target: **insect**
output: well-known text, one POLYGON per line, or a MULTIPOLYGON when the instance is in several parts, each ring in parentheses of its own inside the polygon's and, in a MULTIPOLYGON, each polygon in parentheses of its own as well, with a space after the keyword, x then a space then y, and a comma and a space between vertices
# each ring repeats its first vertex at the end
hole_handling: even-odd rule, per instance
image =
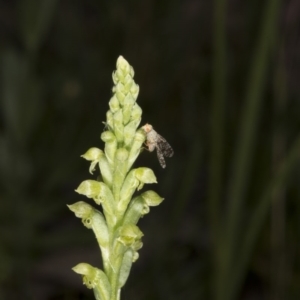
POLYGON ((147 145, 149 151, 152 152, 156 149, 158 158, 160 165, 165 169, 166 165, 164 157, 172 157, 174 153, 173 149, 172 148, 166 140, 153 129, 153 126, 147 123, 142 127, 145 132, 147 136, 146 141, 146 147, 147 145))

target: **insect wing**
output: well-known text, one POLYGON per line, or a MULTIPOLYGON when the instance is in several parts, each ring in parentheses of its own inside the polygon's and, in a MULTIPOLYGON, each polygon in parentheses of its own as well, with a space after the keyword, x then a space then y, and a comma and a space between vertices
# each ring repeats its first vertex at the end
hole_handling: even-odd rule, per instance
POLYGON ((165 157, 172 157, 174 153, 174 152, 171 146, 170 145, 161 135, 157 134, 157 147, 162 153, 165 157))
POLYGON ((158 159, 160 164, 163 169, 164 167, 165 169, 166 165, 163 153, 158 146, 156 149, 158 159))

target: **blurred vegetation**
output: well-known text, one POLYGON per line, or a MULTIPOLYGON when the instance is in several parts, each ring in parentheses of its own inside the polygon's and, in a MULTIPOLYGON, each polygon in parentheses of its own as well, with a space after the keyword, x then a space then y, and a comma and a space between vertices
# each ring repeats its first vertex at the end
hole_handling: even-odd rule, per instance
POLYGON ((93 236, 76 221, 65 205, 81 200, 73 191, 87 175, 87 165, 79 156, 92 146, 103 147, 96 137, 101 134, 112 86, 111 74, 118 56, 123 55, 135 69, 135 79, 141 89, 138 101, 143 110, 143 123, 149 122, 168 140, 175 150, 175 157, 167 161, 166 171, 161 169, 154 154, 142 154, 137 163, 154 169, 160 184, 156 191, 167 199, 150 217, 141 221, 141 228, 145 234, 144 246, 122 295, 123 299, 212 299, 216 300, 255 299, 300 299, 300 184, 300 100, 299 80, 300 76, 300 5, 298 0, 282 1, 277 0, 253 1, 231 0, 145 1, 55 0, 1 0, 0 8, 0 212, 0 299, 21 299, 58 300, 93 299, 93 295, 83 287, 81 281, 70 269, 81 260, 98 266, 101 262, 93 236))

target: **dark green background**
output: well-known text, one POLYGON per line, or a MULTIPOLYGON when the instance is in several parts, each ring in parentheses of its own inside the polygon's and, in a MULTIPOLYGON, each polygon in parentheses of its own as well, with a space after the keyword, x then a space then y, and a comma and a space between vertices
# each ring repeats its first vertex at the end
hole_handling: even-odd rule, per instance
POLYGON ((154 153, 143 152, 135 165, 152 167, 159 182, 154 188, 166 200, 155 208, 138 223, 145 234, 139 260, 135 263, 128 281, 122 292, 122 300, 204 300, 266 300, 300 299, 300 141, 300 38, 300 5, 298 0, 252 0, 179 1, 173 0, 114 1, 88 0, 1 0, 0 5, 0 270, 0 300, 61 300, 93 299, 93 293, 82 285, 81 278, 70 269, 81 261, 101 267, 101 260, 93 233, 85 229, 65 205, 84 199, 73 191, 82 180, 97 177, 88 173, 89 164, 78 156, 93 146, 102 148, 101 134, 113 83, 111 75, 119 55, 123 55, 134 68, 140 91, 138 102, 143 110, 142 124, 151 123, 173 146, 176 155, 167 161, 167 169, 161 169, 154 153))

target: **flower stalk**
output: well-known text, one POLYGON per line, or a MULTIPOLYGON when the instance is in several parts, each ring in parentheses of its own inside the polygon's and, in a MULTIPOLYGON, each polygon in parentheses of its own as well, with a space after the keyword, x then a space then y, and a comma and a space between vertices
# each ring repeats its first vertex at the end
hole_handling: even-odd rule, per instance
POLYGON ((72 269, 83 277, 83 282, 88 288, 93 289, 96 300, 120 300, 120 293, 128 278, 132 265, 139 257, 138 251, 142 248, 142 232, 137 225, 139 219, 150 211, 149 207, 158 205, 164 200, 157 193, 151 190, 142 193, 132 198, 136 192, 143 188, 144 184, 156 183, 156 177, 151 169, 144 167, 131 169, 137 158, 146 139, 146 134, 143 128, 137 129, 141 121, 142 110, 136 102, 140 87, 134 82, 134 70, 121 55, 117 61, 117 69, 112 75, 114 84, 112 97, 109 102, 109 110, 106 115, 106 130, 101 135, 101 139, 105 143, 104 151, 94 147, 90 148, 82 157, 91 162, 89 171, 92 175, 98 165, 102 180, 89 179, 82 182, 75 191, 80 194, 94 200, 95 204, 102 207, 101 211, 82 201, 68 206, 70 210, 74 212, 76 217, 81 218, 84 226, 94 231, 101 252, 103 263, 103 270, 94 267, 86 263, 80 263, 72 269))

